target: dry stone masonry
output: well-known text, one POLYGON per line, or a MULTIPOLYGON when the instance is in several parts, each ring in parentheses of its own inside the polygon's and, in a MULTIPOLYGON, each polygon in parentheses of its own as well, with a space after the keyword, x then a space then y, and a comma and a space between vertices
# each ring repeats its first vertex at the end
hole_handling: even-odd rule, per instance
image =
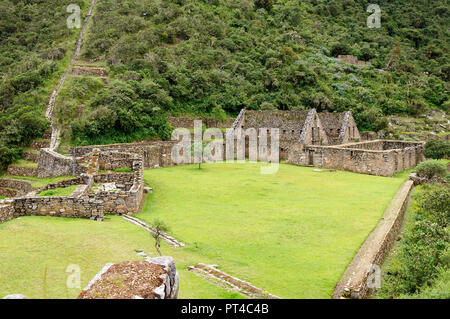
MULTIPOLYGON (((80 218, 88 218, 94 220, 102 220, 105 213, 114 214, 128 214, 137 213, 142 207, 144 189, 143 180, 143 158, 137 154, 114 151, 102 151, 98 149, 94 149, 89 153, 77 158, 64 156, 47 149, 42 149, 39 159, 39 176, 78 175, 78 177, 47 185, 35 193, 39 193, 49 190, 77 186, 76 190, 69 196, 61 197, 45 197, 27 196, 12 198, 6 203, 1 203, 0 221, 3 222, 19 216, 31 215, 80 218), (117 173, 113 170, 123 168, 129 169, 130 173, 117 173), (105 185, 109 183, 109 187, 101 187, 93 188, 94 184, 105 185), (99 174, 100 170, 108 172, 99 174)), ((19 187, 23 190, 22 194, 32 190, 31 185, 23 181, 1 180, 0 185, 19 187)))

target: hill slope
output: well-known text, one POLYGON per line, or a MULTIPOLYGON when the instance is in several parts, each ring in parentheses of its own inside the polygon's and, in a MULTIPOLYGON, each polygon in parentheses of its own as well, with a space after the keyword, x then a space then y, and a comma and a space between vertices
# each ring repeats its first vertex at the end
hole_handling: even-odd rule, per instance
MULTIPOLYGON (((430 108, 448 109, 449 66, 448 59, 448 2, 430 1, 379 1, 382 12, 381 29, 371 29, 366 26, 368 1, 353 0, 339 1, 276 1, 269 12, 254 5, 267 1, 219 0, 124 1, 105 0, 99 3, 83 54, 86 59, 103 59, 109 68, 110 84, 80 102, 87 106, 83 116, 72 124, 74 143, 90 143, 100 135, 108 141, 121 140, 125 136, 158 135, 164 138, 169 133, 163 119, 165 111, 177 114, 191 113, 200 114, 224 111, 234 115, 242 108, 256 109, 263 108, 293 109, 310 108, 332 111, 353 110, 361 129, 378 130, 386 128, 387 122, 383 115, 398 114, 416 115, 430 108), (371 62, 372 66, 362 67, 341 63, 336 57, 340 54, 353 54, 361 60, 371 62)), ((74 118, 65 106, 66 118, 74 118)))

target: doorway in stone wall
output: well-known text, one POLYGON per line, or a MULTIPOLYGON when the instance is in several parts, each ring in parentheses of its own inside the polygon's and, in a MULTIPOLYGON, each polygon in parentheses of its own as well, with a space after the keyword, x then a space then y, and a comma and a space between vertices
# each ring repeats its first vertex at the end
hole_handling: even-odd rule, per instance
POLYGON ((313 166, 314 164, 314 150, 309 150, 308 157, 308 165, 313 166))

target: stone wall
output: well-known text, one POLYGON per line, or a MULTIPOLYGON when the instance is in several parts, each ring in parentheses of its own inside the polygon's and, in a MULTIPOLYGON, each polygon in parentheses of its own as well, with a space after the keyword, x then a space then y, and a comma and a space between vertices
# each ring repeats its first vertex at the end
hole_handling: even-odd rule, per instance
POLYGON ((194 118, 190 117, 170 117, 169 122, 172 127, 179 128, 193 128, 194 126, 194 121, 197 120, 201 120, 204 125, 208 128, 228 128, 232 126, 235 119, 233 118, 228 118, 224 121, 219 121, 213 118, 202 118, 198 117, 194 118))
POLYGON ((90 194, 89 197, 94 200, 103 202, 103 209, 105 213, 118 214, 131 214, 139 212, 142 207, 143 201, 143 160, 139 155, 131 153, 123 153, 115 151, 107 151, 99 153, 99 163, 100 167, 113 169, 127 167, 131 169, 133 173, 119 173, 101 174, 93 176, 95 183, 116 183, 117 191, 98 191, 94 194, 90 194))
MULTIPOLYGON (((82 174, 76 178, 49 184, 38 191, 38 193, 46 190, 76 186, 76 190, 68 197, 27 197, 15 198, 9 202, 11 206, 7 209, 2 206, 2 220, 8 220, 14 217, 28 215, 102 219, 105 213, 122 214, 139 213, 143 203, 143 159, 139 154, 110 151, 102 151, 95 147, 91 152, 77 158, 63 156, 46 149, 42 150, 40 158, 40 167, 44 176, 51 173, 51 168, 55 170, 51 175, 66 175, 73 171, 76 175, 82 162, 88 162, 88 166, 83 166, 83 171, 87 170, 89 174, 82 174), (94 193, 89 192, 94 182, 99 183, 114 183, 115 187, 111 189, 105 188, 94 193), (132 173, 114 173, 98 174, 98 168, 112 170, 125 167, 130 168, 132 173)), ((20 181, 10 180, 3 180, 2 183, 6 186, 21 186, 26 189, 26 183, 22 185, 20 181)))
POLYGON ((31 150, 33 151, 23 151, 22 154, 22 158, 28 161, 35 162, 39 161, 38 160, 39 154, 36 150, 31 150))
POLYGON ((53 189, 64 188, 77 185, 85 185, 89 184, 89 179, 91 178, 87 175, 84 175, 73 179, 65 180, 60 182, 49 184, 44 187, 38 191, 40 192, 53 189))
POLYGON ((10 197, 14 197, 18 196, 19 193, 18 190, 6 188, 0 188, 0 196, 10 197))
POLYGON ((246 110, 240 128, 244 129, 253 128, 257 129, 264 128, 279 128, 280 132, 280 140, 299 140, 301 135, 304 124, 309 112, 304 110, 285 112, 287 111, 254 111, 246 110))
MULTIPOLYGON (((151 142, 139 143, 113 144, 109 145, 83 146, 70 148, 69 152, 70 156, 77 157, 81 157, 91 153, 96 148, 100 149, 101 153, 115 151, 115 152, 130 153, 136 154, 143 158, 144 168, 153 168, 170 166, 174 166, 171 156, 172 148, 178 142, 174 141, 149 141, 151 142)), ((111 167, 109 168, 120 166, 120 159, 118 164, 110 164, 113 166, 109 166, 100 164, 102 170, 107 168, 105 167, 111 167)), ((102 160, 100 157, 100 161, 102 164, 102 160)))
POLYGON ((360 133, 361 139, 361 141, 369 141, 378 139, 378 137, 376 133, 375 132, 367 131, 366 132, 362 132, 360 133))
POLYGON ((359 61, 357 56, 347 55, 338 55, 338 58, 341 62, 350 64, 358 66, 368 66, 372 64, 369 62, 363 61, 359 61))
POLYGON ((34 198, 18 198, 13 201, 14 213, 20 216, 27 216, 31 215, 38 216, 68 217, 75 218, 103 219, 104 215, 103 211, 102 202, 90 199, 82 198, 60 197, 38 197, 34 198))
POLYGON ((423 143, 405 142, 397 142, 377 140, 371 142, 355 143, 337 146, 325 146, 297 145, 289 149, 288 158, 288 163, 304 166, 312 166, 349 171, 366 174, 382 176, 393 176, 395 173, 415 167, 419 163, 424 160, 423 153, 423 143), (391 147, 400 147, 404 148, 388 149, 391 147))
POLYGON ((15 211, 13 207, 9 204, 0 204, 0 223, 3 223, 12 219, 19 217, 19 216, 15 211))
POLYGON ((35 140, 37 141, 33 141, 30 147, 35 150, 39 150, 43 148, 48 148, 50 144, 50 141, 48 140, 35 140))
POLYGON ((79 175, 87 172, 87 167, 82 165, 79 161, 72 157, 65 156, 46 148, 40 150, 38 162, 38 178, 44 178, 62 176, 79 175))
POLYGON ((407 207, 409 196, 414 186, 414 181, 408 180, 402 185, 389 205, 375 228, 369 235, 347 268, 336 286, 332 297, 337 299, 342 297, 360 299, 366 298, 370 292, 370 277, 382 263, 392 245, 397 239, 401 226, 404 214, 407 207))
POLYGON ((72 67, 72 74, 75 75, 91 75, 99 77, 106 77, 107 75, 106 69, 102 67, 98 67, 83 65, 77 65, 72 67))
POLYGON ((97 183, 114 183, 128 185, 132 185, 134 181, 134 173, 106 173, 102 174, 98 174, 94 176, 94 182, 97 183))
POLYGON ((33 188, 30 181, 14 179, 0 179, 0 187, 3 188, 15 189, 16 190, 20 193, 22 194, 26 194, 34 190, 33 189, 33 188))
POLYGON ((17 176, 21 176, 34 177, 38 176, 38 168, 28 167, 23 167, 9 166, 7 170, 7 174, 17 176))

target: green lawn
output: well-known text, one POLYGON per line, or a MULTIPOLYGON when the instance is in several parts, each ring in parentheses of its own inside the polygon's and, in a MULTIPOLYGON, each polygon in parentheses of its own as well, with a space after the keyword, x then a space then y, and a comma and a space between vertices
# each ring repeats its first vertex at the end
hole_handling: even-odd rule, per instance
MULTIPOLYGON (((200 262, 218 264, 221 269, 284 298, 329 298, 337 281, 370 231, 374 228, 387 205, 407 176, 405 173, 395 178, 378 177, 339 171, 318 173, 309 168, 281 164, 278 173, 274 175, 260 175, 259 164, 229 164, 219 163, 202 165, 203 169, 199 170, 196 166, 183 166, 145 171, 144 177, 147 184, 153 187, 154 193, 148 196, 142 213, 136 216, 150 223, 156 218, 160 218, 171 227, 171 235, 187 243, 190 247, 176 251, 178 256, 189 256, 193 264, 200 262)), ((173 254, 172 250, 166 249, 165 254, 173 254)))
MULTIPOLYGON (((82 288, 84 288, 97 272, 108 262, 118 262, 126 260, 143 260, 134 250, 143 250, 152 256, 157 255, 153 247, 154 242, 149 233, 117 216, 110 216, 103 223, 90 220, 32 216, 15 219, 0 225, 0 298, 7 294, 20 293, 30 298, 74 298, 80 293, 81 289, 66 289, 66 282, 68 273, 64 272, 69 264, 78 264, 81 269, 82 288)), ((234 298, 239 296, 234 293, 230 293, 211 284, 187 271, 185 266, 187 262, 181 257, 176 260, 181 282, 180 293, 180 298, 234 298)))
POLYGON ((38 163, 29 161, 22 159, 20 159, 10 165, 10 166, 17 167, 33 168, 37 168, 38 167, 38 163))
POLYGON ((72 185, 74 186, 70 186, 62 188, 58 188, 44 191, 39 194, 40 197, 53 197, 62 196, 62 197, 71 195, 76 189, 77 187, 77 185, 72 185))
POLYGON ((25 176, 21 176, 11 175, 6 174, 4 175, 0 175, 0 180, 1 178, 14 179, 25 180, 30 181, 32 186, 37 189, 41 188, 45 186, 50 183, 54 183, 75 178, 74 176, 63 176, 51 178, 42 178, 25 176))
MULTIPOLYGON (((315 173, 312 169, 282 164, 276 175, 260 175, 259 164, 205 164, 200 171, 194 166, 173 167, 145 171, 144 179, 155 191, 147 196, 143 211, 136 216, 151 223, 158 216, 171 227, 170 233, 189 245, 184 248, 173 248, 163 243, 162 254, 174 257, 180 274, 180 298, 237 298, 242 296, 221 289, 187 271, 187 266, 199 263, 218 264, 221 269, 284 298, 328 298, 340 276, 367 235, 373 229, 386 206, 406 176, 391 178, 377 177, 344 172, 329 172, 315 173)), ((104 222, 50 217, 22 217, 0 225, 0 296, 13 293, 22 293, 31 298, 74 298, 81 290, 65 288, 66 268, 69 264, 78 264, 82 271, 82 288, 108 262, 143 259, 134 250, 141 249, 156 257, 151 236, 143 230, 117 216, 110 216, 104 222), (48 269, 44 286, 44 270, 48 269)))

